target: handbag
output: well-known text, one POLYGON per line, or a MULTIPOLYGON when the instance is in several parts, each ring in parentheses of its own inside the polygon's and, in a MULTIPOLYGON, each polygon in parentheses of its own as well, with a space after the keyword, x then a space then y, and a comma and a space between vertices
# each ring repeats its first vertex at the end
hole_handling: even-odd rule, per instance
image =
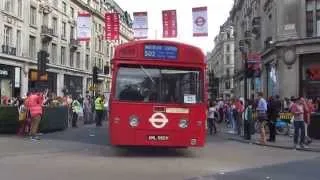
POLYGON ((27 116, 27 112, 20 112, 19 115, 19 121, 25 121, 27 116))

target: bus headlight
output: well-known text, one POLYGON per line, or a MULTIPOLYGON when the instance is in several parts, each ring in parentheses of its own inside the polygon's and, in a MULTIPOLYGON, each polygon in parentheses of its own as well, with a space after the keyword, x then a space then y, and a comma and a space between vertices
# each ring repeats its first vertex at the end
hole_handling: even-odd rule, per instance
POLYGON ((131 127, 137 127, 139 123, 139 121, 138 117, 134 116, 131 116, 129 119, 129 123, 131 127))
POLYGON ((180 128, 184 128, 183 129, 188 127, 188 120, 182 119, 184 120, 180 120, 179 125, 180 128))

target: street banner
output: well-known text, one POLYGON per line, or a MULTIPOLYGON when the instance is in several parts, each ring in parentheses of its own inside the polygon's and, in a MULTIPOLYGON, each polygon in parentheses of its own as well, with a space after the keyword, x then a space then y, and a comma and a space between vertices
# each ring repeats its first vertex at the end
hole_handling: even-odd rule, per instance
POLYGON ((79 13, 77 19, 77 40, 80 41, 89 41, 91 37, 91 15, 88 13, 79 13))
POLYGON ((134 19, 133 22, 134 38, 137 39, 144 39, 148 38, 148 16, 147 12, 134 12, 133 15, 134 19))
POLYGON ((193 23, 193 36, 195 37, 204 36, 208 36, 208 24, 207 11, 207 7, 197 7, 192 9, 193 23))
POLYGON ((163 29, 163 38, 173 38, 177 37, 177 23, 176 10, 164 10, 166 11, 162 11, 163 29))
POLYGON ((119 14, 117 13, 106 13, 105 16, 105 36, 106 40, 111 40, 109 41, 115 40, 119 40, 120 32, 120 25, 119 14))

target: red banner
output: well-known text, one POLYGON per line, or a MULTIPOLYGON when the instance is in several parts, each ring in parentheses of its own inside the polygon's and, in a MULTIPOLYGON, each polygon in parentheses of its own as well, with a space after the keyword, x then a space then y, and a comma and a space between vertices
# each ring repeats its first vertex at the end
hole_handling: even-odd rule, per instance
POLYGON ((120 30, 120 23, 119 14, 117 13, 106 13, 105 16, 105 38, 108 40, 119 40, 120 30))
POLYGON ((177 25, 176 10, 166 10, 162 12, 163 26, 163 38, 173 38, 177 37, 177 25))

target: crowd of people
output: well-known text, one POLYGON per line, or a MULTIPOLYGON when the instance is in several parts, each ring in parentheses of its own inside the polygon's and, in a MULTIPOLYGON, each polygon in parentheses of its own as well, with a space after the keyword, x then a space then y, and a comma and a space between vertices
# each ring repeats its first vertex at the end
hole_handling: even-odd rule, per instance
POLYGON ((208 130, 211 135, 217 132, 216 123, 226 122, 228 128, 231 128, 233 133, 244 136, 247 140, 251 138, 252 130, 252 124, 256 119, 260 127, 260 143, 264 145, 267 141, 272 142, 276 142, 276 123, 280 118, 280 112, 288 112, 292 114, 292 121, 294 128, 294 146, 304 148, 308 144, 312 142, 308 135, 308 127, 311 121, 311 113, 320 112, 320 98, 314 99, 314 100, 301 97, 298 98, 294 97, 281 99, 277 94, 275 97, 264 98, 264 94, 261 92, 257 94, 255 99, 253 94, 251 98, 246 101, 242 98, 228 100, 224 100, 221 98, 216 101, 210 101, 208 109, 208 130), (266 128, 269 128, 269 138, 266 137, 266 128))
POLYGON ((48 90, 43 91, 39 90, 31 90, 25 97, 9 98, 2 98, 1 106, 13 106, 18 108, 19 118, 19 123, 18 136, 29 136, 31 140, 40 140, 39 126, 44 112, 44 107, 52 107, 63 106, 68 109, 68 123, 71 127, 76 128, 78 127, 78 120, 81 119, 86 123, 91 123, 94 117, 93 114, 96 114, 95 117, 96 126, 98 127, 102 126, 102 120, 107 117, 106 108, 107 103, 104 96, 98 94, 93 100, 92 96, 88 95, 84 97, 80 95, 73 95, 75 96, 68 95, 61 97, 56 96, 52 93, 48 93, 48 90))

